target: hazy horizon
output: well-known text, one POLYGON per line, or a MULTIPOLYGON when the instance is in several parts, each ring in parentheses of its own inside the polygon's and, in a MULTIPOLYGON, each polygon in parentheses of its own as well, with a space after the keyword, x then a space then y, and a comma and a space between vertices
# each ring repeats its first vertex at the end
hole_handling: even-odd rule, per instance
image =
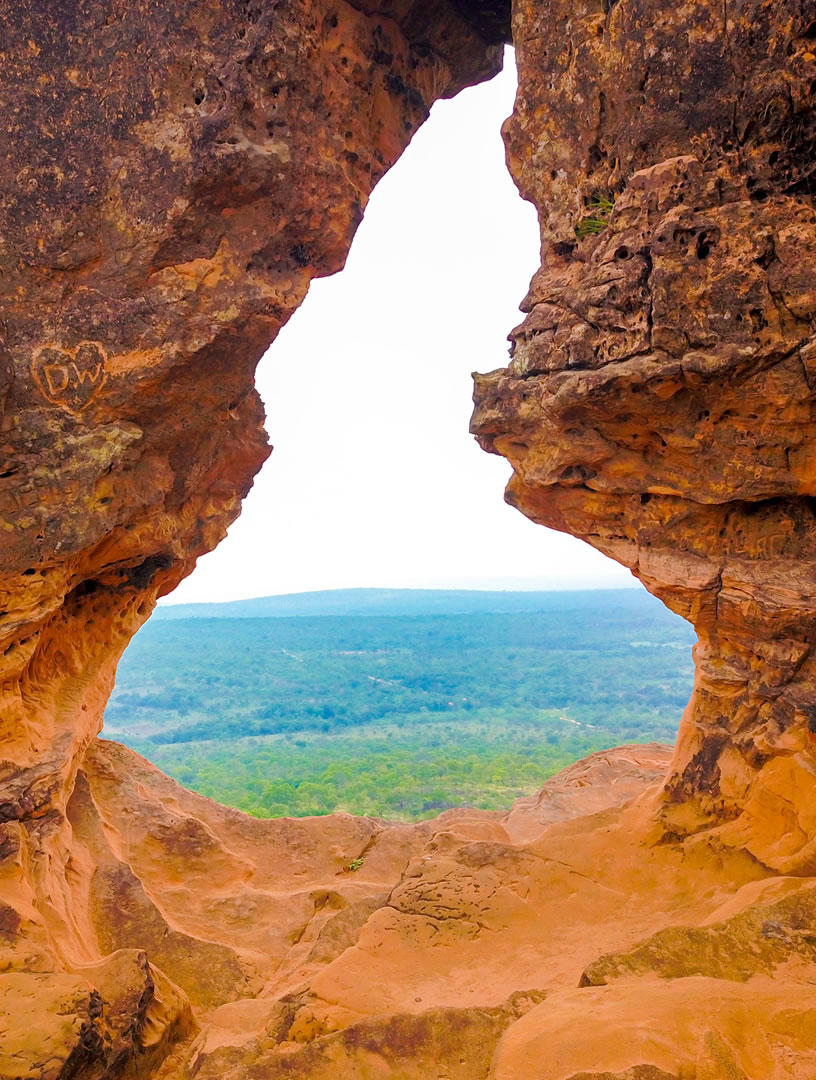
POLYGON ((230 598, 225 600, 181 601, 176 599, 177 590, 158 601, 161 607, 239 603, 274 598, 282 598, 323 593, 362 592, 410 592, 527 593, 600 592, 619 591, 627 589, 643 589, 642 585, 634 576, 629 583, 618 583, 593 586, 574 585, 546 587, 532 585, 528 587, 521 586, 505 587, 498 585, 491 585, 467 587, 458 586, 410 587, 378 585, 345 586, 334 588, 320 588, 261 594, 251 596, 230 598))

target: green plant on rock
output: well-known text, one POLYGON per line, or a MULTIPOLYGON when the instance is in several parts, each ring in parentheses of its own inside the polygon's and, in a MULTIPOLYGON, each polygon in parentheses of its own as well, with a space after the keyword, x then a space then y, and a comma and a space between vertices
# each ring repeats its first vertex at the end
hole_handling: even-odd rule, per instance
POLYGON ((578 239, 584 239, 590 236, 598 235, 608 227, 608 220, 614 208, 614 199, 608 195, 595 193, 585 206, 589 212, 576 226, 575 232, 578 239))

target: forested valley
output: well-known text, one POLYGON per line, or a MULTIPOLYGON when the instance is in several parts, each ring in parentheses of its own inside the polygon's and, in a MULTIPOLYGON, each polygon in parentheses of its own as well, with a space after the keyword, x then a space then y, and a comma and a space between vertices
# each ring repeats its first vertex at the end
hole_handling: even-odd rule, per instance
POLYGON ((459 805, 502 810, 517 797, 535 791, 549 776, 589 752, 625 742, 672 741, 691 686, 691 627, 639 589, 585 593, 458 593, 410 591, 351 590, 343 594, 304 594, 304 598, 271 598, 257 618, 259 600, 233 614, 235 606, 202 605, 204 618, 188 605, 182 613, 166 607, 140 631, 122 659, 103 734, 129 744, 190 789, 259 816, 299 816, 345 811, 413 821, 459 805))

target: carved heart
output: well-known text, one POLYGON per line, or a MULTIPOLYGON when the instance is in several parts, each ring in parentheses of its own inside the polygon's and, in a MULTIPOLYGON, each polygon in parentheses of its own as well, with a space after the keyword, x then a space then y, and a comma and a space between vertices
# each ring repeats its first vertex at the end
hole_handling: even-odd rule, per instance
POLYGON ((73 412, 79 412, 87 406, 105 383, 107 375, 105 366, 106 354, 98 342, 82 342, 72 350, 66 350, 56 346, 45 346, 37 350, 32 361, 32 375, 38 387, 47 399, 73 412))

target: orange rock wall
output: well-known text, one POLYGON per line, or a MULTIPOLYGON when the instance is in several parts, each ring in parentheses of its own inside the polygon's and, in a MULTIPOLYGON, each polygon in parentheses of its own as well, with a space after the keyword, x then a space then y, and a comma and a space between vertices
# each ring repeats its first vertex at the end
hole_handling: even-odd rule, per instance
POLYGON ((154 606, 226 532, 269 449, 252 369, 316 276, 339 270, 372 186, 399 155, 434 99, 495 73, 509 29, 507 5, 494 0, 123 0, 1 4, 0 228, 0 1077, 33 1080, 226 1080, 428 1080, 810 1080, 816 1073, 813 921, 816 689, 811 658, 816 480, 811 437, 815 215, 812 198, 816 9, 809 1, 518 0, 512 15, 521 91, 506 132, 510 170, 540 212, 543 254, 507 368, 477 378, 474 432, 515 469, 507 498, 535 520, 576 534, 624 563, 698 630, 696 688, 671 765, 666 747, 623 748, 582 761, 505 815, 460 811, 411 827, 349 817, 259 822, 185 791, 127 749, 95 739, 120 653, 154 606))
POLYGON ((667 3, 662 0, 521 0, 513 14, 521 93, 505 130, 509 164, 521 190, 540 209, 543 261, 524 303, 525 321, 514 331, 510 366, 477 379, 473 428, 485 448, 505 456, 514 468, 506 499, 537 522, 575 534, 630 568, 650 590, 697 628, 695 693, 683 722, 661 812, 667 837, 710 830, 782 873, 803 874, 816 870, 816 623, 816 462, 814 417, 816 285, 814 120, 816 10, 809 2, 667 3))
POLYGON ((312 277, 340 269, 372 186, 402 151, 434 99, 497 71, 501 51, 444 3, 431 24, 421 4, 390 5, 246 0, 98 5, 87 0, 46 16, 36 2, 4 8, 2 125, 9 132, 0 203, 3 409, 0 449, 0 532, 4 538, 0 602, 1 813, 6 820, 44 813, 69 783, 78 756, 98 730, 117 658, 160 594, 169 591, 223 536, 269 449, 252 373, 260 355, 305 295, 312 277))
MULTIPOLYGON (((340 270, 372 187, 403 150, 435 100, 498 71, 508 18, 503 5, 412 0, 112 0, 73 0, 53 5, 0 0, 0 126, 5 134, 0 154, 0 888, 0 971, 42 973, 41 986, 29 999, 46 1001, 50 974, 100 961, 118 945, 87 921, 88 881, 104 872, 91 847, 79 845, 70 810, 82 791, 77 772, 100 729, 118 658, 156 603, 224 536, 269 449, 252 373, 259 358, 306 294, 311 278, 340 270)), ((76 993, 87 1061, 116 1061, 124 1049, 94 1028, 97 997, 79 980, 76 993)), ((128 977, 139 1000, 154 979, 143 956, 128 977)), ((115 878, 111 903, 118 904, 124 879, 115 878)))
POLYGON ((403 4, 388 17, 342 3, 214 3, 74 4, 47 18, 38 4, 6 6, 2 127, 11 133, 4 173, 0 251, 4 387, 0 469, 0 528, 3 556, 0 583, 0 821, 34 820, 63 810, 81 754, 98 731, 118 656, 155 604, 225 534, 269 449, 252 372, 260 355, 302 299, 313 276, 339 270, 371 187, 400 153, 435 98, 495 72, 501 53, 447 7, 429 34, 417 5, 403 4))

